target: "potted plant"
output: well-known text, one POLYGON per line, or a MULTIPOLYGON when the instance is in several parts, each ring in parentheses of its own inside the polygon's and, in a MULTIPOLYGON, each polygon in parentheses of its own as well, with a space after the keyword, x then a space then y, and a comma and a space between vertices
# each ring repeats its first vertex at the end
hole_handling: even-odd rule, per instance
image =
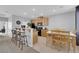
POLYGON ((29 26, 27 27, 31 27, 32 25, 32 23, 30 22, 26 24, 29 26))

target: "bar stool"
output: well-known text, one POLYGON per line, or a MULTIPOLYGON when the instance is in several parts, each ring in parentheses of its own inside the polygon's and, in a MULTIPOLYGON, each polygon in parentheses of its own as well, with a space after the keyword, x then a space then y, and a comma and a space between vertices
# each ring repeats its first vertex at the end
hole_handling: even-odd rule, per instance
POLYGON ((21 33, 21 38, 19 42, 20 47, 21 45, 21 50, 23 50, 23 46, 26 45, 26 42, 28 47, 28 45, 27 36, 25 32, 25 31, 24 29, 21 33))
MULTIPOLYGON (((21 29, 19 28, 20 29, 16 29, 16 40, 15 38, 16 42, 16 46, 18 42, 20 42, 21 38, 21 29)), ((19 44, 20 44, 21 43, 19 43, 19 44)), ((20 48, 20 45, 19 46, 20 48)))
POLYGON ((14 42, 16 38, 16 30, 12 30, 12 36, 11 41, 14 42))

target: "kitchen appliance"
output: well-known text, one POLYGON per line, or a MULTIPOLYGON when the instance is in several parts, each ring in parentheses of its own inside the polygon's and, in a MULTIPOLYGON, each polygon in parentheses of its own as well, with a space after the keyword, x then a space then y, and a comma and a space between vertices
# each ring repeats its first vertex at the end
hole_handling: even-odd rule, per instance
POLYGON ((41 31, 43 28, 39 26, 36 26, 36 30, 38 31, 38 36, 41 36, 41 31))

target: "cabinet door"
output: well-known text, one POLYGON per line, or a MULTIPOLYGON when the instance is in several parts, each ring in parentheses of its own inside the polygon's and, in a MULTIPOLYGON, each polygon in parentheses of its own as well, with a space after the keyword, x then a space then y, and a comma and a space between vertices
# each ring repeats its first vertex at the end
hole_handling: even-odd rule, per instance
POLYGON ((35 23, 33 19, 32 22, 33 23, 35 23))
POLYGON ((44 18, 44 25, 48 25, 48 18, 44 18))
POLYGON ((33 19, 32 22, 33 23, 36 25, 37 25, 37 20, 35 19, 33 19))
POLYGON ((32 19, 32 23, 36 24, 37 26, 38 23, 42 23, 42 25, 48 25, 48 18, 44 17, 42 18, 37 18, 33 20, 32 19))

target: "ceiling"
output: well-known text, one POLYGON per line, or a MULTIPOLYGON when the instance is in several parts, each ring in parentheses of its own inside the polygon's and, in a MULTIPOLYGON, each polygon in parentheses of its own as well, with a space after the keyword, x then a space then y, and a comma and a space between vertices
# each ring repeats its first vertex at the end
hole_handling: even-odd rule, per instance
POLYGON ((30 18, 32 18, 40 16, 47 16, 54 15, 67 12, 74 11, 74 10, 76 6, 77 5, 0 5, 0 12, 4 12, 10 14, 22 16, 30 18))

